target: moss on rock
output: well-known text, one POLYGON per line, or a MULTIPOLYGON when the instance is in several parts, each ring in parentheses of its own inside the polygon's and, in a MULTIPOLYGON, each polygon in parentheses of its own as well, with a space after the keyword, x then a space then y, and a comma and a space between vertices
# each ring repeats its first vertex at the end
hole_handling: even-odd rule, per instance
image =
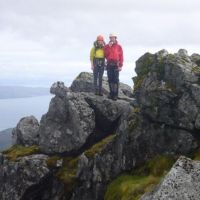
POLYGON ((57 167, 57 162, 62 159, 64 158, 61 157, 56 155, 54 156, 49 157, 46 161, 48 167, 57 167))
POLYGON ((160 182, 162 178, 170 169, 175 162, 176 158, 166 155, 159 155, 147 162, 141 167, 135 170, 128 174, 122 175, 118 177, 109 184, 105 195, 105 200, 139 200, 142 195, 147 192, 151 191, 154 187, 156 185, 160 182))
POLYGON ((137 76, 133 78, 134 84, 134 90, 136 90, 140 89, 141 86, 143 81, 149 72, 151 68, 155 61, 155 55, 150 53, 147 53, 145 54, 140 58, 136 61, 136 68, 135 70, 137 74, 137 76))
POLYGON ((138 176, 126 175, 122 175, 113 181, 109 186, 106 192, 105 196, 105 200, 139 200, 142 195, 147 192, 151 190, 153 186, 159 183, 160 179, 159 177, 147 176, 138 176))
POLYGON ((115 139, 115 134, 111 134, 113 135, 110 135, 94 145, 83 153, 89 158, 91 158, 95 156, 95 154, 100 153, 105 146, 112 141, 113 141, 114 137, 115 139))
POLYGON ((39 146, 35 145, 27 147, 19 145, 15 145, 10 148, 2 152, 8 159, 12 161, 17 161, 15 160, 19 157, 22 157, 30 155, 39 153, 39 146))
POLYGON ((145 80, 146 75, 140 75, 142 76, 138 76, 133 78, 134 84, 134 91, 138 90, 138 88, 139 90, 142 85, 144 78, 145 80))
POLYGON ((71 192, 72 192, 75 185, 76 185, 77 181, 76 175, 78 166, 78 157, 74 158, 63 158, 63 166, 59 169, 55 175, 58 179, 59 180, 64 184, 65 188, 65 194, 66 196, 70 196, 71 192))
POLYGON ((194 66, 191 71, 196 74, 200 74, 200 66, 194 66))
POLYGON ((142 176, 144 175, 161 176, 165 175, 171 168, 174 163, 175 163, 176 159, 175 157, 168 155, 158 155, 156 156, 147 162, 141 167, 133 171, 133 174, 142 175, 142 176))

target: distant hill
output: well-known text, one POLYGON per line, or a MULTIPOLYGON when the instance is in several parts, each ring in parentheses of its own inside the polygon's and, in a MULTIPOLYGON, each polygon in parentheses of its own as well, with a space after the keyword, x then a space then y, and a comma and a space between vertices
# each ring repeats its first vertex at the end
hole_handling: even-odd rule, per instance
POLYGON ((0 99, 16 98, 20 98, 31 97, 38 96, 49 95, 49 88, 37 87, 31 87, 15 86, 0 86, 0 99))
POLYGON ((11 147, 12 141, 12 128, 7 129, 2 131, 0 131, 0 151, 5 149, 9 147, 10 145, 11 147))

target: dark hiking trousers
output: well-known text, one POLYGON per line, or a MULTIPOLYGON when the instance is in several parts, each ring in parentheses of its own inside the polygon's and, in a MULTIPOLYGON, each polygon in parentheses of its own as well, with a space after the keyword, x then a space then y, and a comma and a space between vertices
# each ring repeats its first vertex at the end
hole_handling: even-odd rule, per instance
POLYGON ((119 72, 117 64, 113 63, 108 63, 107 68, 107 72, 108 80, 110 91, 110 96, 113 97, 117 97, 118 95, 119 79, 119 72))
POLYGON ((101 94, 102 92, 102 78, 104 73, 104 69, 105 61, 104 59, 96 59, 98 58, 94 59, 94 68, 93 72, 94 80, 94 86, 95 92, 101 94))

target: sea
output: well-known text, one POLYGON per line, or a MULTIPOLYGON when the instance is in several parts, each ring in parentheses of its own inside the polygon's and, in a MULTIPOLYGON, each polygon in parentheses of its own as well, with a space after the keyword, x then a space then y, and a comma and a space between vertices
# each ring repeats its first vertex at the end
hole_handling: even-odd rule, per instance
POLYGON ((42 115, 46 113, 48 110, 50 101, 53 96, 52 95, 49 95, 45 96, 40 96, 34 97, 20 98, 4 99, 0 99, 0 131, 10 128, 15 128, 20 119, 24 117, 33 115, 34 116, 39 120, 41 119, 42 115))

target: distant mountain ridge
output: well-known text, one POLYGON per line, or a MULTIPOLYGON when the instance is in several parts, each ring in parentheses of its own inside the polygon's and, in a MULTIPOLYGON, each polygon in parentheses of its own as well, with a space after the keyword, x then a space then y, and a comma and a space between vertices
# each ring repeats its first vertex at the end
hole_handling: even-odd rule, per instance
POLYGON ((49 95, 49 88, 39 87, 33 87, 17 86, 0 86, 0 99, 16 98, 20 98, 31 97, 38 96, 49 95))
POLYGON ((11 146, 12 142, 12 128, 7 129, 2 131, 0 131, 0 151, 7 148, 11 146))

